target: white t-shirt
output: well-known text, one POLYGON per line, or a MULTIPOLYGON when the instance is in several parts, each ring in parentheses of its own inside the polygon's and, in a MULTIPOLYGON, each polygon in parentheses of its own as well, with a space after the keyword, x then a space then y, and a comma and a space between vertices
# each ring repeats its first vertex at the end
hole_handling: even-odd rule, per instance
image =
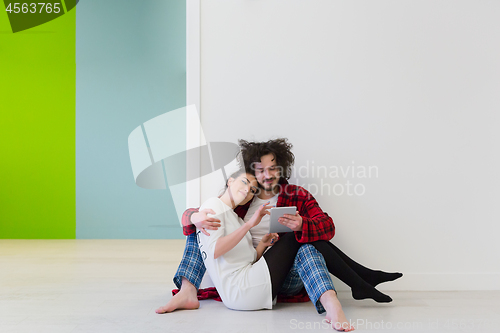
POLYGON ((207 236, 198 230, 197 238, 201 254, 208 272, 224 304, 230 309, 241 310, 272 309, 272 291, 270 275, 266 261, 263 256, 253 264, 258 254, 252 245, 252 237, 248 232, 234 248, 218 258, 214 259, 215 244, 218 239, 235 231, 244 223, 230 207, 225 204, 218 198, 210 198, 200 208, 200 210, 209 208, 215 211, 215 217, 221 220, 221 226, 216 230, 206 230, 211 236, 207 236))
MULTIPOLYGON (((269 232, 270 219, 270 215, 265 215, 261 220, 261 221, 257 226, 253 227, 250 231, 252 238, 253 246, 256 248, 263 236, 269 232)), ((255 197, 251 203, 247 212, 244 218, 244 222, 248 222, 260 206, 268 202, 269 200, 271 206, 276 206, 278 198, 278 194, 273 197, 269 199, 262 200, 257 197, 255 197)))

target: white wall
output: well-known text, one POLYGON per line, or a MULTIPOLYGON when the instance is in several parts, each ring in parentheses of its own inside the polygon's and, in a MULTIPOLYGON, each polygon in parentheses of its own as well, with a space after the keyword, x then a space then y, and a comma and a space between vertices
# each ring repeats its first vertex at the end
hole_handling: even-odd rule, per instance
POLYGON ((405 272, 405 279, 382 286, 381 290, 435 290, 500 289, 500 245, 497 238, 500 233, 499 191, 500 91, 500 1, 442 1, 210 0, 201 2, 201 116, 207 141, 266 140, 280 136, 288 137, 293 144, 297 168, 309 165, 309 174, 292 180, 300 184, 363 184, 365 195, 330 195, 312 190, 323 209, 333 217, 337 228, 334 242, 354 258, 372 267, 405 272), (362 178, 348 176, 336 178, 311 176, 313 162, 316 167, 374 166, 378 167, 378 177, 362 178))

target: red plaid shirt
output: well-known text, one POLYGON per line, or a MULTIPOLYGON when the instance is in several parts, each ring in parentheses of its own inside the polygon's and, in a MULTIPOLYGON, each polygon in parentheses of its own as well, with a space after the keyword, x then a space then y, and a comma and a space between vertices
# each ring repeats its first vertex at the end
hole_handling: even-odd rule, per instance
MULTIPOLYGON (((296 206, 299 213, 303 220, 302 231, 295 231, 296 240, 302 243, 307 243, 320 240, 328 240, 332 239, 335 233, 335 227, 332 219, 327 213, 323 212, 314 197, 305 189, 297 185, 289 184, 285 179, 281 178, 279 183, 280 185, 280 190, 277 202, 277 207, 296 206)), ((186 236, 196 232, 196 226, 190 223, 191 214, 198 212, 197 208, 186 209, 182 217, 183 232, 186 236)), ((238 206, 234 210, 240 218, 244 218, 249 208, 251 202, 248 202, 246 205, 238 206)))

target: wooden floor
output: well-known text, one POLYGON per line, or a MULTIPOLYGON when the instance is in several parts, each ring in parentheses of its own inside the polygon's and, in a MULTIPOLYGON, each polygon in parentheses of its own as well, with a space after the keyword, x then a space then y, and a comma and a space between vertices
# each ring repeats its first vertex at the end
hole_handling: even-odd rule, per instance
MULTIPOLYGON (((136 332, 255 332, 326 331, 326 325, 321 323, 325 315, 318 315, 310 302, 298 304, 277 304, 273 310, 255 311, 233 311, 226 308, 222 303, 211 300, 202 301, 200 309, 159 315, 153 311, 171 298, 172 279, 182 254, 185 240, 0 240, 0 333, 17 332, 87 332, 91 333, 136 332)), ((378 304, 370 300, 354 301, 348 292, 339 292, 339 297, 346 313, 360 332, 500 332, 500 291, 480 291, 476 292, 389 292, 394 302, 387 304, 378 304)))

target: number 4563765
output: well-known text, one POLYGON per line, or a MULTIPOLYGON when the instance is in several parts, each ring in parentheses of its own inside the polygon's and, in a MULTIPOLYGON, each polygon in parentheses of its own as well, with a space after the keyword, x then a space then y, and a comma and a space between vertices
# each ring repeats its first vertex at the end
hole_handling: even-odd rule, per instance
POLYGON ((12 12, 17 13, 41 13, 45 10, 46 13, 59 13, 61 10, 60 3, 13 3, 15 4, 9 3, 6 9, 7 12, 12 13, 12 12))

